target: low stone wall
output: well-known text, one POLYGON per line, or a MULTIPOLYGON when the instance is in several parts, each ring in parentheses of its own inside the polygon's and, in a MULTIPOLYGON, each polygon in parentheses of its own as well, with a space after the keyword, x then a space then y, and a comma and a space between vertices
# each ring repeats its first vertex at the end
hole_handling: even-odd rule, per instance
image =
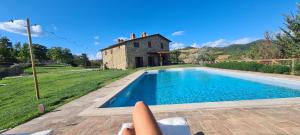
POLYGON ((15 64, 13 65, 12 65, 8 67, 4 67, 0 68, 0 78, 6 77, 9 76, 15 76, 23 74, 23 69, 29 65, 27 64, 15 64))

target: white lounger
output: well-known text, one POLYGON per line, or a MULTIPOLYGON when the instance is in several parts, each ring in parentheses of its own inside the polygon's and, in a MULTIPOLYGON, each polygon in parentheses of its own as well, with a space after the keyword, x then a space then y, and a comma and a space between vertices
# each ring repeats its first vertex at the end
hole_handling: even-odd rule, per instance
MULTIPOLYGON (((187 122, 184 118, 180 117, 174 117, 172 118, 168 118, 160 120, 157 121, 159 127, 163 134, 164 135, 191 135, 190 130, 190 129, 187 122)), ((131 123, 123 123, 121 129, 118 134, 118 135, 122 135, 122 132, 124 128, 133 128, 133 124, 131 123)))
POLYGON ((50 130, 41 131, 33 133, 26 133, 12 134, 0 134, 1 135, 52 135, 53 134, 53 130, 50 129, 50 130))

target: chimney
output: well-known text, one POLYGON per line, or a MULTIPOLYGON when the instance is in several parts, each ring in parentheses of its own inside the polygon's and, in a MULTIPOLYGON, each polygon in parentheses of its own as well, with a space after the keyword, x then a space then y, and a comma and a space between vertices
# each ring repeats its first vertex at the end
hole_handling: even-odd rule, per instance
POLYGON ((117 39, 118 44, 119 43, 124 42, 124 39, 117 39))
POLYGON ((145 33, 144 31, 141 36, 142 37, 146 37, 147 35, 146 31, 145 33))
POLYGON ((131 41, 133 39, 135 39, 135 34, 133 32, 130 36, 131 41))

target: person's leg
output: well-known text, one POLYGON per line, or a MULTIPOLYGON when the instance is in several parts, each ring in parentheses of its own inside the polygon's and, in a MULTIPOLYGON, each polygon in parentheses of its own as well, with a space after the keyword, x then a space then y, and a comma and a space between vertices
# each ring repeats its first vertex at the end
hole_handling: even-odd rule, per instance
POLYGON ((123 128, 122 135, 135 135, 135 133, 134 129, 126 128, 124 130, 123 128))
POLYGON ((134 108, 133 111, 133 120, 134 128, 136 135, 162 135, 162 134, 154 117, 152 113, 148 107, 141 101, 136 103, 134 108))

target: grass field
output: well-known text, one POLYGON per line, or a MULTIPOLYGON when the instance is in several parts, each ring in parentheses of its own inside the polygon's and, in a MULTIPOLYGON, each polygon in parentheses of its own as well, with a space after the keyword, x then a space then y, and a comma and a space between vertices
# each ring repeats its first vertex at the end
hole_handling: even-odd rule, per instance
POLYGON ((40 115, 37 110, 37 107, 39 103, 43 103, 46 107, 46 113, 68 102, 86 94, 99 88, 107 84, 123 77, 137 70, 143 69, 148 70, 152 70, 172 68, 181 67, 194 67, 200 65, 186 64, 183 65, 176 65, 157 67, 144 68, 123 70, 109 70, 89 69, 85 69, 78 67, 72 67, 61 65, 56 65, 37 67, 37 69, 41 98, 38 103, 37 101, 35 97, 35 92, 33 83, 32 72, 31 68, 25 69, 26 76, 14 77, 7 77, 0 81, 0 131, 4 129, 11 128, 18 125, 23 123, 40 115))
MULTIPOLYGON (((107 84, 123 77, 135 71, 136 70, 131 69, 127 70, 102 70, 84 69, 77 67, 76 68, 59 65, 55 65, 51 66, 37 67, 39 84, 40 88, 41 98, 38 102, 35 97, 35 93, 32 76, 30 75, 18 77, 11 77, 0 80, 0 84, 6 84, 4 86, 0 85, 0 130, 10 128, 25 122, 40 115, 37 110, 37 103, 43 103, 46 107, 47 112, 72 100, 84 95, 101 87, 107 84)), ((29 68, 24 71, 28 74, 31 74, 31 69, 29 68)))

